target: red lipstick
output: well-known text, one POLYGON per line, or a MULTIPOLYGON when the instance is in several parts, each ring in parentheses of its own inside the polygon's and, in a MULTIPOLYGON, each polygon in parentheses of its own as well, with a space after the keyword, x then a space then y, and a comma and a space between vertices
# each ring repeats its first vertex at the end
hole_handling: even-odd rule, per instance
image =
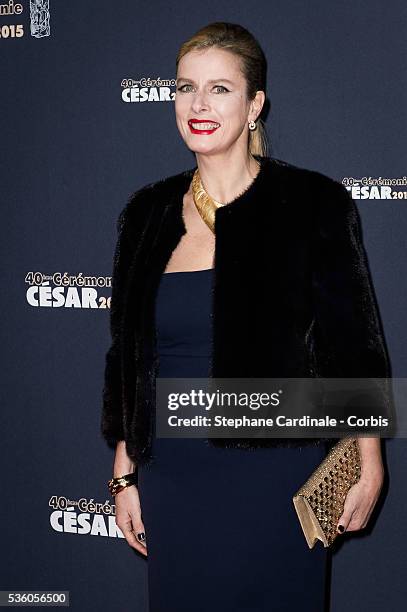
POLYGON ((198 134, 207 135, 211 134, 217 130, 220 125, 218 122, 207 119, 189 119, 188 123, 191 133, 198 134))

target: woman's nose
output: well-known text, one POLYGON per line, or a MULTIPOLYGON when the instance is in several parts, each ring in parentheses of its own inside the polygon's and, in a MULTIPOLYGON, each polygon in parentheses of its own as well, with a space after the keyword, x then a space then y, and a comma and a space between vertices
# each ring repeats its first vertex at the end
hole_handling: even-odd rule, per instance
POLYGON ((202 93, 198 93, 193 97, 192 107, 191 107, 193 111, 198 113, 199 112, 205 111, 209 109, 209 106, 205 92, 200 92, 202 93))

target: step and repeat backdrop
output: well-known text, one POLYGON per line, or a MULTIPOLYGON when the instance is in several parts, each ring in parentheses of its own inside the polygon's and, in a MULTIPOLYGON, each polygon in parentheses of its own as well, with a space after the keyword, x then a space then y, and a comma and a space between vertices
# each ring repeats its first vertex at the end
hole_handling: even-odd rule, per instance
MULTIPOLYGON (((332 0, 207 1, 200 4, 185 1, 85 0, 0 0, 0 133, 3 287, 2 312, 3 332, 1 445, 2 495, 0 590, 69 591, 70 608, 75 611, 148 612, 147 560, 128 546, 115 524, 114 505, 106 484, 112 473, 113 454, 100 435, 100 417, 105 354, 110 344, 108 320, 116 220, 131 193, 145 184, 195 166, 195 159, 178 134, 174 116, 175 56, 181 43, 206 23, 218 21, 238 22, 253 32, 268 57, 268 96, 271 108, 266 121, 273 156, 342 180, 350 188, 361 215, 365 242, 395 377, 407 376, 406 336, 407 214, 406 142, 407 130, 407 10, 403 0, 336 1, 332 0)), ((332 559, 331 612, 404 610, 407 593, 407 526, 405 521, 407 445, 403 438, 386 443, 385 460, 389 477, 368 532, 344 539, 332 559)))

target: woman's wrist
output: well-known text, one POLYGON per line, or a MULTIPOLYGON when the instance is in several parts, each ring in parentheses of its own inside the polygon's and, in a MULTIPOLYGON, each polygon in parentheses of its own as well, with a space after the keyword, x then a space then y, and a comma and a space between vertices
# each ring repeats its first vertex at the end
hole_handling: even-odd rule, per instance
POLYGON ((116 478, 121 477, 128 474, 134 473, 136 470, 134 463, 130 462, 122 462, 116 463, 115 461, 113 468, 113 478, 116 478))
POLYGON ((379 482, 383 480, 384 476, 384 468, 382 460, 381 447, 381 438, 358 438, 359 447, 361 458, 361 480, 365 479, 371 481, 376 480, 379 482))
POLYGON ((113 478, 117 478, 135 472, 136 467, 133 461, 128 457, 126 449, 125 440, 117 442, 116 451, 114 463, 113 468, 113 478))
POLYGON ((130 474, 132 474, 136 471, 134 469, 130 469, 126 470, 122 469, 123 470, 118 469, 114 469, 113 472, 113 478, 120 478, 130 474))

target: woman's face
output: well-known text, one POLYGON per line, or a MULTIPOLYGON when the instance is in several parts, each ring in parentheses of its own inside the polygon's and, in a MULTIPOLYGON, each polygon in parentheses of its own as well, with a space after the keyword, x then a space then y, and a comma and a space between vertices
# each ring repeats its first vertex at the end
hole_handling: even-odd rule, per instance
POLYGON ((213 47, 203 51, 190 51, 178 62, 177 87, 175 101, 176 122, 181 135, 186 144, 191 151, 202 154, 216 154, 228 151, 235 146, 242 147, 243 151, 247 151, 248 129, 248 121, 256 118, 257 114, 251 112, 251 102, 247 100, 246 82, 240 69, 238 57, 230 52, 213 47))

